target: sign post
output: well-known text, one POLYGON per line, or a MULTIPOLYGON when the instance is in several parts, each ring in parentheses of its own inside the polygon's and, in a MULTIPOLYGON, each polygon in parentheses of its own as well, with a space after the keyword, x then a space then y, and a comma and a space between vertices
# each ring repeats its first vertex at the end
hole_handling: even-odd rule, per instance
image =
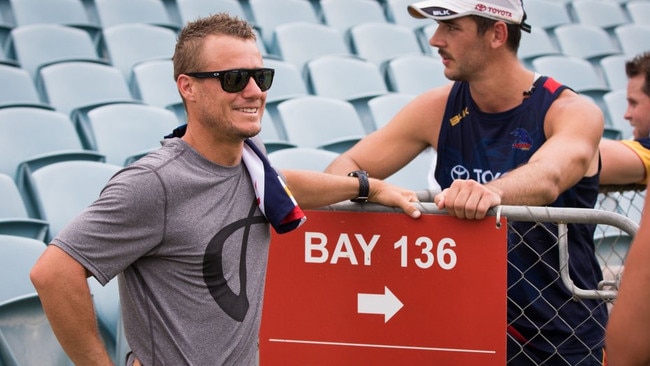
POLYGON ((260 365, 504 365, 506 361, 506 282, 507 226, 504 222, 498 229, 495 220, 461 220, 450 216, 427 214, 416 220, 400 213, 308 211, 309 220, 298 229, 283 235, 274 235, 271 243, 260 338, 260 365))

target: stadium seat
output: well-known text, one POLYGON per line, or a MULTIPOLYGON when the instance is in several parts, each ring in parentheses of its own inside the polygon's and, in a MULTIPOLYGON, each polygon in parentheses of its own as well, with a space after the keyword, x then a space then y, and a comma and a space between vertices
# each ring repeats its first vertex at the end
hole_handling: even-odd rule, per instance
POLYGON ((407 104, 415 98, 415 95, 400 93, 389 93, 387 94, 381 95, 368 100, 368 108, 376 129, 380 129, 384 126, 407 104))
POLYGON ((93 40, 95 45, 99 43, 101 28, 99 24, 91 20, 82 1, 78 0, 50 0, 46 1, 38 0, 12 0, 11 5, 15 25, 20 26, 36 24, 56 24, 65 25, 81 29, 87 32, 93 40))
POLYGON ((221 12, 226 12, 233 16, 236 16, 242 19, 247 19, 242 3, 237 0, 175 0, 176 5, 181 24, 185 24, 198 18, 221 12))
POLYGON ((647 25, 650 18, 650 2, 646 1, 630 1, 625 3, 625 7, 629 16, 634 24, 647 25))
POLYGON ((284 128, 274 122, 269 113, 264 113, 261 124, 261 130, 258 136, 261 138, 264 143, 267 153, 287 148, 293 148, 297 145, 288 141, 287 142, 285 135, 284 128))
POLYGON ((154 149, 158 148, 163 137, 179 125, 179 121, 173 112, 164 108, 141 104, 125 104, 117 103, 98 107, 89 111, 84 119, 80 121, 78 132, 85 148, 97 151, 106 157, 106 162, 114 165, 125 166, 127 161, 131 161, 130 157, 135 155, 139 156, 154 149))
POLYGON ((278 104, 278 112, 287 135, 287 139, 299 147, 319 148, 339 153, 343 152, 360 140, 366 133, 361 120, 354 107, 351 103, 337 99, 315 96, 306 96, 291 99, 278 104))
POLYGON ((180 30, 180 25, 172 21, 162 1, 158 0, 94 0, 94 4, 99 22, 104 29, 120 24, 131 23, 143 23, 166 27, 176 31, 180 30))
POLYGON ((12 86, 0 88, 0 108, 8 107, 23 106, 39 107, 46 109, 54 109, 47 103, 42 101, 36 88, 34 80, 26 70, 19 67, 4 65, 0 65, 0 78, 5 86, 12 86))
POLYGON ((585 25, 590 25, 599 27, 605 30, 610 30, 617 26, 628 23, 630 22, 621 4, 615 1, 589 0, 575 0, 570 3, 572 7, 578 23, 585 25))
POLYGON ((603 95, 603 99, 606 109, 606 115, 612 126, 620 130, 622 134, 622 139, 628 139, 633 137, 633 129, 629 122, 624 117, 625 114, 628 107, 627 94, 626 89, 620 89, 616 90, 613 90, 603 95))
MULTIPOLYGON (((0 364, 7 365, 46 365, 69 366, 73 365, 72 361, 66 355, 56 338, 47 319, 37 294, 33 293, 9 300, 0 304, 0 364)), ((115 340, 100 326, 100 335, 110 355, 115 355, 115 340)))
MULTIPOLYGON (((0 173, 11 175, 22 194, 25 187, 25 175, 29 171, 54 161, 71 160, 83 160, 104 161, 104 157, 96 152, 83 149, 78 135, 69 117, 62 113, 46 109, 25 107, 0 109, 0 128, 3 132, 0 136, 0 173)), ((32 202, 23 197, 29 217, 37 218, 36 212, 32 202)))
POLYGON ((264 44, 268 50, 272 50, 273 34, 274 30, 278 25, 292 22, 300 22, 321 23, 312 4, 308 1, 302 0, 275 0, 271 1, 265 0, 249 0, 248 4, 254 20, 254 24, 258 27, 264 44))
POLYGON ((132 94, 135 98, 147 104, 160 107, 167 108, 178 113, 177 114, 179 121, 185 121, 186 117, 181 98, 174 78, 173 63, 170 58, 165 60, 155 60, 145 61, 137 64, 133 67, 130 85, 132 94))
POLYGON ((16 27, 12 30, 10 40, 16 57, 22 68, 29 72, 30 76, 35 79, 41 66, 64 61, 87 61, 108 64, 108 61, 98 54, 96 45, 88 33, 80 29, 58 24, 33 24, 16 27))
POLYGON ((650 22, 643 25, 637 24, 627 24, 619 26, 614 29, 614 33, 621 47, 623 53, 627 55, 633 56, 644 51, 650 51, 650 22))
POLYGON ((126 81, 130 82, 132 75, 132 70, 135 65, 141 62, 158 59, 163 60, 170 60, 174 53, 176 41, 176 33, 170 29, 149 24, 135 23, 120 24, 109 27, 105 27, 103 31, 103 37, 105 46, 112 65, 120 70, 126 81))
POLYGON ((552 0, 526 0, 524 6, 527 16, 527 23, 531 25, 533 29, 537 27, 547 31, 551 30, 559 26, 573 23, 569 10, 565 2, 552 0))
POLYGON ((603 57, 620 53, 620 51, 608 33, 600 27, 594 25, 576 24, 575 23, 557 27, 554 31, 556 37, 561 51, 565 55, 577 57, 592 61, 597 61, 603 57))
POLYGON ((0 197, 2 197, 2 205, 0 205, 0 235, 12 235, 30 238, 43 242, 45 241, 49 224, 43 220, 29 218, 27 210, 20 192, 13 178, 6 174, 0 172, 0 197))
POLYGON ((603 109, 602 99, 603 95, 610 90, 603 79, 600 77, 595 68, 589 61, 580 58, 562 55, 556 55, 554 56, 544 56, 536 58, 532 62, 535 71, 543 75, 548 75, 560 82, 567 85, 577 92, 589 96, 603 109))
POLYGON ((20 67, 20 66, 17 60, 13 57, 8 54, 10 53, 6 51, 4 47, 0 47, 0 65, 5 65, 9 66, 20 67))
POLYGON ((410 28, 417 33, 422 31, 423 28, 431 24, 433 20, 427 19, 420 19, 412 17, 407 10, 407 6, 412 4, 415 1, 409 0, 385 0, 384 4, 386 16, 389 22, 410 28))
POLYGON ((430 89, 448 84, 450 80, 446 78, 444 72, 445 68, 440 60, 427 55, 403 55, 390 60, 385 67, 385 73, 388 87, 390 91, 401 93, 417 95, 430 89))
POLYGON ((398 186, 416 191, 421 191, 430 189, 428 180, 427 179, 427 173, 431 168, 433 163, 436 158, 436 151, 432 148, 428 148, 422 152, 401 169, 392 175, 386 178, 385 181, 398 186))
POLYGON ((281 102, 296 97, 305 96, 309 94, 305 81, 301 73, 295 65, 287 61, 265 58, 263 66, 275 69, 275 74, 272 86, 267 92, 266 107, 266 111, 273 119, 277 121, 277 105, 281 102))
POLYGON ((438 27, 438 22, 433 22, 428 25, 424 26, 418 33, 421 45, 423 49, 426 54, 430 54, 435 57, 440 58, 437 48, 431 46, 430 41, 438 27))
POLYGON ((357 25, 370 22, 375 23, 389 23, 385 16, 384 11, 380 2, 373 0, 320 0, 320 6, 324 23, 338 30, 343 36, 347 36, 347 33, 350 28, 357 25))
POLYGON ((611 90, 626 89, 628 80, 625 70, 625 64, 627 61, 632 59, 632 56, 618 54, 605 57, 600 60, 600 66, 608 86, 611 90))
POLYGON ((280 25, 275 28, 273 49, 272 53, 279 56, 282 60, 293 63, 301 73, 305 63, 315 58, 326 55, 351 55, 350 49, 342 34, 335 28, 327 25, 303 22, 294 22, 280 25))
MULTIPOLYGON (((547 31, 539 27, 533 27, 530 33, 525 32, 521 32, 522 35, 520 45, 517 54, 519 59, 529 68, 533 59, 537 57, 551 55, 559 55, 560 51, 547 31)), ((545 2, 550 0, 541 0, 545 2)))
POLYGON ((388 88, 379 67, 374 63, 353 57, 331 56, 323 56, 310 61, 306 65, 306 72, 308 89, 312 95, 341 99, 348 101, 354 105, 362 119, 366 132, 370 132, 375 128, 367 110, 367 100, 373 97, 387 93, 388 88))
POLYGON ((121 167, 116 165, 98 162, 78 161, 66 161, 49 164, 30 173, 30 183, 26 194, 30 196, 32 201, 36 203, 38 218, 45 220, 50 223, 49 240, 56 236, 62 228, 68 224, 71 220, 96 199, 107 182, 121 167))
POLYGON ((321 149, 302 147, 295 147, 276 151, 268 154, 268 157, 273 167, 277 169, 290 169, 309 170, 322 172, 339 154, 334 152, 321 149))
POLYGON ((82 114, 86 111, 100 105, 118 102, 137 102, 130 92, 128 85, 120 70, 113 66, 90 62, 71 61, 53 64, 41 68, 36 80, 37 88, 45 100, 58 111, 70 115, 74 123, 78 114, 82 114))
POLYGON ((364 59, 376 64, 380 69, 384 67, 386 62, 399 56, 408 55, 423 55, 424 53, 416 34, 411 28, 391 23, 364 23, 349 28, 349 35, 353 53, 364 59))
POLYGON ((30 280, 29 273, 31 269, 46 248, 46 244, 42 241, 30 238, 10 235, 0 235, 0 276, 3 280, 3 284, 0 288, 0 303, 22 296, 34 293, 36 291, 30 280))

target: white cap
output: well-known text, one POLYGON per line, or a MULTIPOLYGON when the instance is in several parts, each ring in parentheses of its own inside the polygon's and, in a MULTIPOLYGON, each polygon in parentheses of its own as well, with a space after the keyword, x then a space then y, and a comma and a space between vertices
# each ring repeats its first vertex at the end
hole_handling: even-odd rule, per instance
POLYGON ((475 15, 518 25, 525 31, 530 32, 530 25, 525 23, 526 16, 521 0, 429 0, 415 3, 408 6, 408 11, 410 15, 416 18, 430 18, 436 20, 447 20, 471 15, 475 15))

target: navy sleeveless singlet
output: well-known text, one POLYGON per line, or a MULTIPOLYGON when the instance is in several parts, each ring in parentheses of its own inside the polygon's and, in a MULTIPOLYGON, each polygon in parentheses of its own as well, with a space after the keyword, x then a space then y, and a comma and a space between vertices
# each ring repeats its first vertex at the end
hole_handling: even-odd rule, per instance
MULTIPOLYGON (((591 349, 602 348, 607 312, 604 303, 598 300, 576 300, 560 281, 556 225, 521 222, 511 222, 512 228, 508 235, 508 330, 511 336, 528 346, 548 352, 580 353, 586 346, 591 349)), ((471 98, 468 82, 455 82, 449 96, 439 136, 437 165, 435 171, 435 177, 443 189, 449 187, 454 179, 472 179, 484 184, 501 176, 527 162, 546 140, 544 132, 544 119, 547 111, 555 99, 567 87, 548 77, 541 77, 536 80, 532 93, 518 106, 503 113, 485 113, 480 111, 471 98)), ((570 224, 568 228, 570 264, 570 275, 576 286, 586 289, 596 289, 603 276, 594 253, 593 235, 596 225, 570 224)), ((561 194, 550 206, 561 207, 593 208, 597 199, 599 179, 597 174, 592 177, 584 177, 577 184, 561 194)), ((580 121, 567 121, 564 123, 580 123, 580 121)))

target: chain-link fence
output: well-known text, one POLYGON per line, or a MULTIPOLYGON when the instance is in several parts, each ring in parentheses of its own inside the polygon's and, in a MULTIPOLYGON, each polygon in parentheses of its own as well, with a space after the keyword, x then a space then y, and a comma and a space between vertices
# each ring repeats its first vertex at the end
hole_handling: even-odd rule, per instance
MULTIPOLYGON (((491 215, 497 216, 496 224, 501 216, 508 218, 508 277, 508 363, 518 365, 602 365, 605 328, 607 315, 615 299, 626 255, 632 239, 638 229, 645 196, 644 187, 630 186, 602 187, 596 209, 500 206, 492 210, 491 215), (578 230, 574 224, 595 224, 595 249, 597 265, 593 265, 593 256, 576 251, 575 244, 569 240, 571 230, 578 230), (585 280, 585 272, 593 271, 594 267, 602 269, 602 281, 585 280), (533 241, 530 232, 542 231, 547 239, 541 246, 533 241), (581 346, 585 349, 593 349, 593 353, 585 352, 578 356, 572 356, 571 351, 581 346), (542 352, 532 355, 524 350, 542 346, 542 352), (582 263, 585 258, 591 258, 592 265, 582 263), (590 288, 580 287, 584 283, 594 283, 590 288), (521 253, 528 257, 522 266, 521 253), (518 330, 524 327, 523 335, 518 330), (558 334, 557 329, 566 329, 558 334)), ((431 202, 435 192, 419 192, 423 212, 439 212, 431 202)), ((331 206, 333 210, 360 210, 354 206, 344 204, 331 206)), ((589 278, 600 278, 600 273, 590 273, 589 278)), ((379 207, 365 209, 382 211, 389 208, 379 207)))

